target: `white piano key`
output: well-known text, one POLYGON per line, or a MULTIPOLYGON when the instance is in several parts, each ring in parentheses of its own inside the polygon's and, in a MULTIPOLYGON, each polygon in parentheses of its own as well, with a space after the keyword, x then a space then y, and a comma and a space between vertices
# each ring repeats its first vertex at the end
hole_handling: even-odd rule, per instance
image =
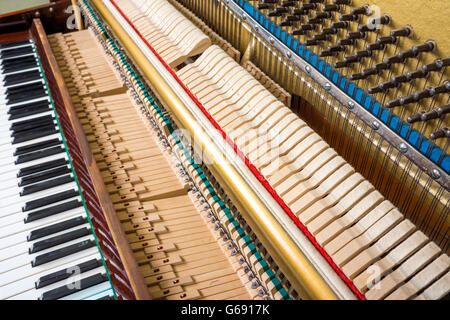
POLYGON ((18 268, 13 269, 7 272, 0 273, 0 287, 5 285, 19 280, 28 277, 39 274, 40 275, 45 274, 46 271, 53 268, 59 268, 59 267, 85 257, 98 253, 98 248, 95 246, 79 252, 75 254, 56 260, 50 262, 46 264, 34 267, 31 266, 31 263, 28 263, 18 268))
POLYGON ((34 243, 67 233, 73 231, 86 228, 90 229, 90 225, 87 221, 86 223, 57 233, 28 242, 23 242, 0 250, 0 262, 28 252, 34 243))
MULTIPOLYGON (((99 267, 88 271, 68 278, 40 289, 32 289, 19 294, 8 297, 7 300, 37 300, 44 293, 57 288, 68 285, 72 285, 74 281, 80 280, 99 273, 104 273, 105 269, 102 265, 99 267)), ((79 293, 88 289, 87 287, 85 290, 81 290, 79 293)))
POLYGON ((0 261, 0 274, 16 269, 29 264, 31 267, 31 263, 35 257, 66 247, 86 240, 94 240, 94 235, 89 235, 78 239, 70 241, 66 243, 35 253, 31 254, 26 253, 6 260, 0 261))
POLYGON ((83 300, 110 290, 111 286, 108 280, 95 286, 86 289, 71 295, 64 297, 58 300, 83 300))
POLYGON ((81 215, 85 216, 85 210, 83 206, 73 209, 48 217, 41 219, 28 223, 24 223, 24 218, 28 215, 25 213, 19 213, 15 223, 6 224, 0 227, 0 249, 2 249, 12 245, 27 241, 27 235, 33 230, 41 228, 55 223, 81 215))
MULTIPOLYGON (((42 273, 33 274, 29 276, 24 278, 2 286, 0 286, 0 300, 6 299, 25 292, 30 291, 36 290, 35 285, 36 281, 41 277, 64 269, 70 268, 74 266, 93 259, 102 259, 98 251, 92 254, 82 257, 58 266, 54 266, 41 272, 42 273)), ((47 286, 41 289, 49 288, 47 286)))

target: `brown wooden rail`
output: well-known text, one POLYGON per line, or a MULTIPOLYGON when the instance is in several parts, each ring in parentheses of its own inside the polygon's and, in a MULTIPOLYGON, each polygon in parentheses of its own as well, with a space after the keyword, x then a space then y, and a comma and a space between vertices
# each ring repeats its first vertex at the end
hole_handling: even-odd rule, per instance
POLYGON ((35 42, 47 82, 67 145, 82 193, 103 255, 107 265, 117 296, 121 299, 150 299, 150 295, 121 225, 98 168, 81 125, 75 111, 73 104, 50 46, 42 24, 39 19, 34 19, 29 33, 35 42))

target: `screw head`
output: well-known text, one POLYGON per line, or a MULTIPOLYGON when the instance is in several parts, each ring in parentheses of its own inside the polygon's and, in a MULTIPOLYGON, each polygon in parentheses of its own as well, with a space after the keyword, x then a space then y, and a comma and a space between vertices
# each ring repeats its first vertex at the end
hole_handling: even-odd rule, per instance
POLYGON ((405 143, 401 143, 399 146, 399 151, 403 153, 406 153, 408 151, 408 147, 405 143))
POLYGON ((436 169, 432 169, 431 174, 433 178, 437 180, 438 179, 441 177, 440 171, 436 169))
POLYGON ((305 68, 306 72, 309 74, 311 71, 311 67, 307 65, 305 68))
POLYGON ((289 51, 288 52, 287 50, 286 55, 289 60, 292 56, 291 52, 289 51))
POLYGON ((255 25, 254 28, 257 33, 259 30, 259 26, 257 25, 255 25))
POLYGON ((372 123, 372 126, 374 130, 378 130, 380 127, 380 126, 379 122, 375 121, 372 123))
POLYGON ((247 18, 245 14, 243 14, 242 17, 243 20, 245 21, 247 18))
POLYGON ((330 91, 331 89, 331 84, 329 83, 325 83, 324 87, 326 91, 330 91))
POLYGON ((274 43, 274 39, 275 38, 271 37, 270 36, 269 41, 272 45, 274 43))
POLYGON ((347 105, 348 109, 350 109, 350 110, 354 108, 355 107, 355 103, 353 101, 349 101, 347 105))

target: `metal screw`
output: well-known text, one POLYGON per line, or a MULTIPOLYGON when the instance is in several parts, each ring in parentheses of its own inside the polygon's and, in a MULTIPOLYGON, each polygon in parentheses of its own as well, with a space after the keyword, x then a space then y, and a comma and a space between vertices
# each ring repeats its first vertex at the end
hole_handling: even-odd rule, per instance
POLYGON ((254 28, 256 32, 259 32, 259 26, 257 25, 255 25, 254 28))
POLYGON ((271 37, 270 36, 269 41, 272 45, 274 43, 274 39, 275 38, 271 37))
POLYGON ((329 83, 325 83, 324 87, 326 91, 330 91, 331 89, 331 84, 329 83))
POLYGON ((305 68, 306 72, 309 74, 311 71, 311 67, 307 65, 305 68))
POLYGON ((244 20, 244 22, 247 18, 245 14, 242 15, 242 20, 244 20))
POLYGON ((401 143, 399 146, 399 148, 400 152, 405 153, 408 151, 408 147, 405 143, 401 143))
POLYGON ((442 176, 441 175, 439 171, 440 170, 435 169, 432 169, 431 174, 433 178, 437 180, 438 179, 442 176))
POLYGON ((355 103, 353 101, 349 101, 348 104, 348 109, 350 109, 350 110, 354 108, 355 107, 355 103))
POLYGON ((374 130, 378 130, 380 128, 380 124, 376 121, 375 120, 372 124, 372 126, 374 130))
POLYGON ((289 51, 288 52, 287 50, 286 55, 289 60, 292 56, 291 52, 289 51))

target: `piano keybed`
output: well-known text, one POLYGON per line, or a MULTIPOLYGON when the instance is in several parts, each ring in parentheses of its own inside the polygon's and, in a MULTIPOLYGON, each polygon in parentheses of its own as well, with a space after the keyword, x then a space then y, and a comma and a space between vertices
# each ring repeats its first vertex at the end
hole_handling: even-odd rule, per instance
POLYGON ((2 117, 1 130, 2 134, 0 179, 2 192, 2 211, 0 219, 0 299, 39 299, 43 300, 66 299, 107 299, 115 297, 89 217, 85 209, 59 124, 35 48, 34 42, 30 40, 0 44, 2 92, 2 117))
MULTIPOLYGON (((252 288, 253 283, 247 276, 246 263, 235 253, 231 254, 230 239, 225 240, 223 231, 216 227, 216 218, 211 222, 212 211, 204 208, 206 201, 198 190, 205 184, 197 175, 196 188, 190 182, 187 171, 192 167, 185 155, 183 163, 179 161, 172 150, 178 150, 180 159, 183 155, 175 142, 170 149, 166 139, 162 139, 161 133, 151 127, 147 118, 141 113, 140 108, 127 93, 111 94, 117 89, 94 90, 89 93, 89 87, 100 88, 105 80, 119 79, 111 66, 104 77, 93 80, 89 85, 85 85, 86 79, 73 72, 80 65, 84 65, 89 74, 91 64, 111 65, 106 58, 100 59, 104 54, 92 31, 86 30, 63 35, 57 34, 49 36, 49 41, 60 65, 68 71, 64 73, 69 84, 76 83, 80 91, 72 91, 72 99, 107 189, 146 284, 152 298, 161 299, 243 299, 268 297, 258 284, 252 288)), ((280 288, 270 287, 276 275, 266 277, 270 296, 280 298, 280 288)), ((250 259, 253 253, 249 250, 246 257, 250 259)), ((217 200, 210 198, 212 207, 217 200)))

